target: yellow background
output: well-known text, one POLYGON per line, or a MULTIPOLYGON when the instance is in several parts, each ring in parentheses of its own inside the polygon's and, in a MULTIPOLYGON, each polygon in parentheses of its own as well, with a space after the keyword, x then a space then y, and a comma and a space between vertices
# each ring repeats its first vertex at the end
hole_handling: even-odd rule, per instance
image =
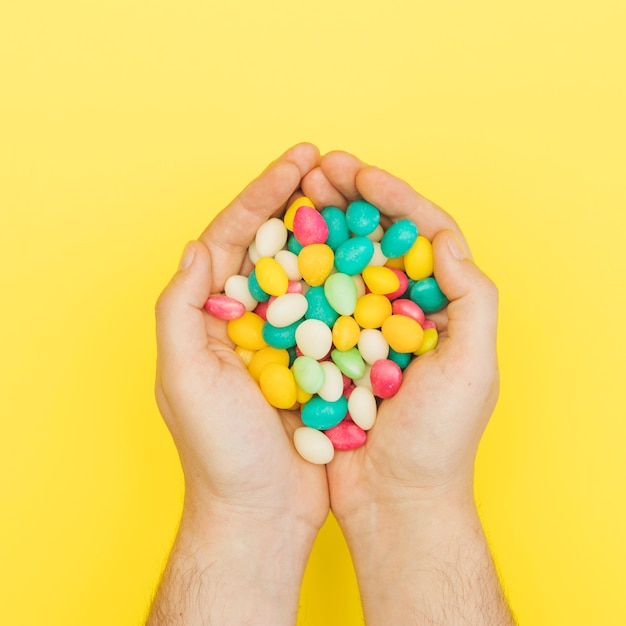
MULTIPOLYGON (((476 490, 481 513, 510 601, 522 624, 530 626, 616 626, 626 623, 626 400, 626 244, 626 4, 622 0, 501 2, 340 0, 251 2, 147 0, 4 1, 0 9, 0 394, 0 494, 0 622, 13 626, 133 625, 141 623, 176 528, 183 485, 176 454, 153 400, 154 341, 153 302, 175 268, 184 244, 268 162, 293 143, 308 139, 325 151, 341 147, 395 173, 455 215, 470 240, 477 261, 496 280, 501 292, 500 358, 503 383, 500 402, 478 452, 476 490)), ((332 520, 316 542, 302 592, 301 623, 316 626, 360 624, 358 593, 345 544, 332 520)))

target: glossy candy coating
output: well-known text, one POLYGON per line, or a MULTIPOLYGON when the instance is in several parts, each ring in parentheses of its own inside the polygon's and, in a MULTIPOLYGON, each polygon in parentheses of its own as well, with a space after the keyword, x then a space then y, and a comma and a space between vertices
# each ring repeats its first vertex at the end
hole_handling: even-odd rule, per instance
POLYGON ((389 398, 396 394, 400 387, 402 380, 402 371, 398 365, 389 359, 380 360, 373 364, 370 373, 370 378, 374 395, 383 399, 389 398))
POLYGON ((331 307, 339 314, 344 316, 351 315, 355 310, 357 299, 357 288, 351 276, 339 272, 329 276, 324 284, 324 294, 331 307))
POLYGON ((342 395, 336 402, 329 402, 318 396, 313 396, 302 408, 301 414, 302 422, 307 426, 321 430, 325 430, 331 428, 340 422, 345 416, 347 412, 347 401, 342 395))
MULTIPOLYGON (((274 257, 278 251, 282 249, 285 245, 288 237, 288 232, 282 219, 276 218, 271 218, 260 226, 256 234, 254 243, 257 257, 274 257)), ((258 260, 253 260, 254 264, 258 260)))
POLYGON ((277 327, 265 321, 262 328, 262 336, 267 345, 280 349, 287 349, 296 345, 296 332, 301 322, 299 320, 285 327, 277 327))
POLYGON ((340 316, 335 322, 332 328, 332 335, 333 343, 338 350, 345 351, 353 347, 357 344, 361 330, 355 319, 351 316, 340 316))
POLYGON ((337 366, 332 361, 323 361, 319 363, 324 373, 324 383, 317 392, 321 398, 329 402, 337 401, 343 394, 344 387, 343 384, 343 375, 337 366))
POLYGON ((357 200, 350 203, 346 211, 346 220, 348 228, 354 235, 361 236, 365 236, 373 232, 379 224, 380 220, 380 212, 375 206, 364 200, 357 200))
POLYGON ((330 440, 335 449, 344 451, 356 449, 364 445, 367 439, 367 435, 365 431, 352 421, 344 420, 335 426, 324 431, 326 435, 330 440))
POLYGON ((262 318, 251 312, 246 311, 240 318, 227 322, 227 334, 231 341, 236 345, 249 350, 259 350, 267 345, 263 337, 263 326, 265 323, 262 318))
POLYGON ((435 278, 429 277, 416 282, 411 289, 410 295, 410 299, 418 305, 427 315, 438 311, 448 305, 448 300, 441 290, 435 278))
POLYGON ((207 312, 220 319, 225 320, 230 320, 237 319, 243 315, 246 311, 244 304, 238 300, 225 296, 218 296, 210 296, 205 303, 204 307, 207 312))
POLYGON ((386 295, 396 292, 400 286, 400 280, 396 273, 391 269, 386 267, 368 266, 362 272, 363 279, 370 292, 381 295, 386 295))
POLYGON ((248 285, 249 278, 242 275, 232 275, 226 280, 224 289, 225 295, 243 303, 247 311, 253 311, 259 302, 251 294, 248 285))
POLYGON ((332 344, 332 333, 330 328, 320 320, 308 319, 299 324, 295 332, 295 337, 297 346, 304 355, 309 356, 316 360, 324 358, 328 353, 332 344))
POLYGON ((418 356, 435 349, 438 343, 438 333, 436 328, 428 328, 424 330, 424 338, 422 344, 419 349, 414 352, 415 355, 418 356))
POLYGON ((370 389, 364 386, 359 386, 354 389, 348 399, 348 411, 352 419, 361 429, 366 430, 371 429, 375 422, 377 414, 377 404, 374 395, 370 389))
POLYGON ((303 318, 308 308, 308 302, 305 296, 300 293, 287 293, 278 297, 269 304, 266 314, 266 318, 269 323, 277 327, 286 327, 303 318))
POLYGON ((295 215, 298 209, 303 206, 307 206, 315 209, 314 203, 306 196, 302 196, 295 199, 287 209, 283 217, 283 221, 286 227, 289 231, 293 231, 294 227, 294 221, 295 215))
POLYGON ((327 225, 329 233, 326 243, 335 252, 339 245, 350 238, 350 233, 347 225, 345 213, 338 208, 334 207, 326 207, 320 212, 327 225))
POLYGON ((356 346, 345 351, 341 351, 337 349, 332 350, 331 355, 331 359, 338 367, 343 374, 354 380, 361 378, 365 373, 366 365, 356 346))
POLYGON ((405 255, 412 247, 418 236, 418 230, 416 225, 410 220, 400 220, 393 223, 386 231, 382 238, 381 243, 383 254, 389 258, 395 258, 405 255))
POLYGON ((316 209, 306 206, 299 207, 295 214, 293 226, 293 232, 298 242, 304 246, 312 244, 324 244, 327 240, 329 233, 328 225, 322 216, 316 209))
POLYGON ((292 367, 293 374, 299 387, 306 392, 312 394, 318 393, 325 381, 325 375, 324 370, 318 361, 308 356, 299 356, 295 361, 292 367))
POLYGON ((335 266, 338 272, 350 275, 360 274, 370 261, 374 253, 374 244, 367 237, 357 237, 351 238, 339 245, 335 253, 335 266))
POLYGON ((287 291, 289 280, 285 271, 279 263, 274 258, 266 257, 261 257, 257 263, 254 271, 256 274, 256 279, 262 290, 271 295, 278 296, 285 294, 287 291))
POLYGON ((258 382, 260 377, 261 371, 270 363, 277 363, 289 367, 289 355, 286 349, 278 349, 271 346, 267 346, 253 353, 248 365, 248 370, 254 379, 258 382))
POLYGON ((434 266, 434 260, 432 246, 431 242, 423 236, 419 236, 409 251, 404 256, 405 273, 413 280, 420 280, 428 277, 433 274, 434 266))
POLYGON ((308 303, 308 308, 305 314, 305 319, 318 319, 331 328, 339 316, 339 315, 332 307, 327 300, 323 286, 316 286, 310 288, 305 295, 308 303))
POLYGON ((377 329, 366 329, 362 330, 359 337, 357 346, 360 353, 366 363, 371 365, 378 360, 387 358, 389 350, 389 345, 388 341, 381 331, 377 329))
POLYGON ((300 456, 309 462, 315 464, 325 464, 330 462, 334 456, 334 448, 332 443, 328 437, 318 429, 307 427, 299 427, 294 432, 294 445, 300 456))
POLYGON ((385 296, 371 293, 368 293, 357 300, 357 302, 354 313, 354 318, 362 328, 380 328, 385 319, 391 315, 392 311, 392 307, 391 303, 385 296))
POLYGON ((293 375, 287 366, 279 363, 269 363, 262 369, 259 379, 259 385, 263 394, 268 401, 270 405, 280 409, 290 409, 296 402, 297 394, 296 383, 293 375))
POLYGON ((390 315, 383 323, 381 329, 382 334, 387 341, 390 347, 399 352, 403 353, 414 352, 420 348, 423 342, 424 332, 420 324, 413 318, 402 315, 390 315))
POLYGON ((321 286, 329 276, 333 268, 334 254, 331 248, 325 244, 321 243, 314 243, 304 247, 300 252, 298 256, 298 268, 304 280, 311 286, 321 286))

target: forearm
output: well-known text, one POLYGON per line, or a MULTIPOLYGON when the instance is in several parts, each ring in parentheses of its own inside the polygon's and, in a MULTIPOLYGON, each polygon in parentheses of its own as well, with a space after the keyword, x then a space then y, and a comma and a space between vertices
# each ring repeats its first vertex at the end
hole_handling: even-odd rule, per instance
POLYGON ((285 521, 275 525, 269 520, 251 522, 249 518, 219 515, 201 516, 185 513, 147 622, 148 626, 232 624, 259 625, 273 624, 278 626, 296 623, 300 586, 313 538, 307 530, 285 521))
POLYGON ((515 624, 505 599, 471 495, 464 499, 455 498, 414 505, 398 504, 372 505, 369 511, 361 510, 356 518, 343 526, 352 555, 361 593, 365 619, 368 626, 395 624, 437 625, 508 626, 515 624))

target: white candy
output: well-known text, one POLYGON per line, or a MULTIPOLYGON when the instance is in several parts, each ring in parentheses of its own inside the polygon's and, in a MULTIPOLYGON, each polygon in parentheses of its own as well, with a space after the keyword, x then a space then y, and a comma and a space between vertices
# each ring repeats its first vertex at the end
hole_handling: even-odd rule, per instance
POLYGON ((303 317, 308 308, 308 301, 304 295, 297 293, 287 293, 276 298, 268 307, 266 313, 267 321, 273 326, 282 328, 290 325, 303 317))
POLYGON ((367 364, 372 365, 379 359, 386 359, 389 353, 389 345, 387 341, 380 330, 374 329, 363 329, 360 334, 357 345, 360 353, 363 359, 367 364))
POLYGON ((361 275, 357 274, 352 276, 352 278, 357 288, 357 299, 365 295, 366 291, 366 287, 363 279, 361 275))
POLYGON ((299 281, 302 277, 298 267, 298 256, 289 250, 279 250, 274 257, 284 270, 290 281, 299 281))
POLYGON ((241 275, 234 275, 229 277, 226 281, 224 289, 226 295, 243 303, 247 311, 253 311, 259 302, 250 294, 248 286, 248 278, 241 275))
POLYGON ((366 386, 357 386, 351 393, 348 402, 348 410, 353 421, 364 430, 370 430, 375 422, 377 414, 377 407, 376 400, 372 392, 366 386))
POLYGON ((295 335, 297 345, 301 352, 305 355, 318 360, 322 359, 330 350, 332 343, 332 332, 330 328, 320 320, 314 319, 308 319, 303 322, 297 327, 295 335))
POLYGON ((248 255, 252 263, 255 265, 261 257, 263 255, 260 255, 257 249, 255 242, 253 241, 250 245, 248 249, 248 255))
POLYGON ((255 239, 256 249, 258 253, 261 257, 274 257, 275 254, 284 247, 288 236, 288 232, 282 220, 278 218, 270 218, 268 221, 261 225, 257 231, 255 239))
POLYGON ((325 381, 322 387, 318 392, 318 395, 323 399, 329 402, 335 402, 343 395, 343 377, 341 372, 335 364, 329 361, 323 361, 320 364, 324 371, 325 377, 325 381))
POLYGON ((378 224, 376 228, 370 234, 366 236, 369 239, 374 242, 380 242, 382 238, 385 231, 384 230, 382 226, 383 225, 378 224))
POLYGON ((364 377, 357 379, 353 379, 353 381, 357 387, 365 387, 369 389, 369 390, 373 392, 372 384, 370 374, 372 366, 366 363, 364 377))
POLYGON ((378 242, 374 242, 374 252, 372 257, 368 265, 371 266, 380 266, 380 267, 384 266, 388 259, 382 252, 381 244, 378 242))
POLYGON ((305 426, 297 428, 294 432, 294 445, 299 454, 306 460, 315 464, 325 464, 331 461, 334 456, 334 448, 332 442, 322 431, 305 426))

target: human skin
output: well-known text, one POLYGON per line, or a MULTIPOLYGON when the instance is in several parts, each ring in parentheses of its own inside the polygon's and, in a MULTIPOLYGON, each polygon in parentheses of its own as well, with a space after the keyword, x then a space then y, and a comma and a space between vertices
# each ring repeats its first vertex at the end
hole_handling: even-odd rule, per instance
POLYGON ((322 156, 313 145, 301 144, 290 149, 239 195, 182 254, 181 267, 159 299, 156 311, 158 352, 156 394, 159 407, 176 443, 185 477, 186 493, 180 528, 147 624, 295 624, 300 584, 313 541, 332 505, 353 557, 367 624, 513 624, 472 499, 473 465, 477 445, 497 399, 498 381, 495 341, 497 290, 471 260, 466 243, 453 220, 398 179, 341 151, 322 156), (292 445, 292 432, 301 423, 296 413, 270 408, 225 334, 226 323, 210 316, 202 309, 208 295, 221 292, 228 276, 251 269, 245 253, 258 227, 271 216, 279 214, 300 189, 319 206, 346 206, 349 201, 362 196, 380 208, 386 220, 413 219, 434 245, 436 278, 451 301, 446 312, 435 315, 440 333, 439 347, 410 365, 399 394, 381 404, 377 421, 363 449, 338 453, 328 467, 311 465, 299 457, 292 445))

